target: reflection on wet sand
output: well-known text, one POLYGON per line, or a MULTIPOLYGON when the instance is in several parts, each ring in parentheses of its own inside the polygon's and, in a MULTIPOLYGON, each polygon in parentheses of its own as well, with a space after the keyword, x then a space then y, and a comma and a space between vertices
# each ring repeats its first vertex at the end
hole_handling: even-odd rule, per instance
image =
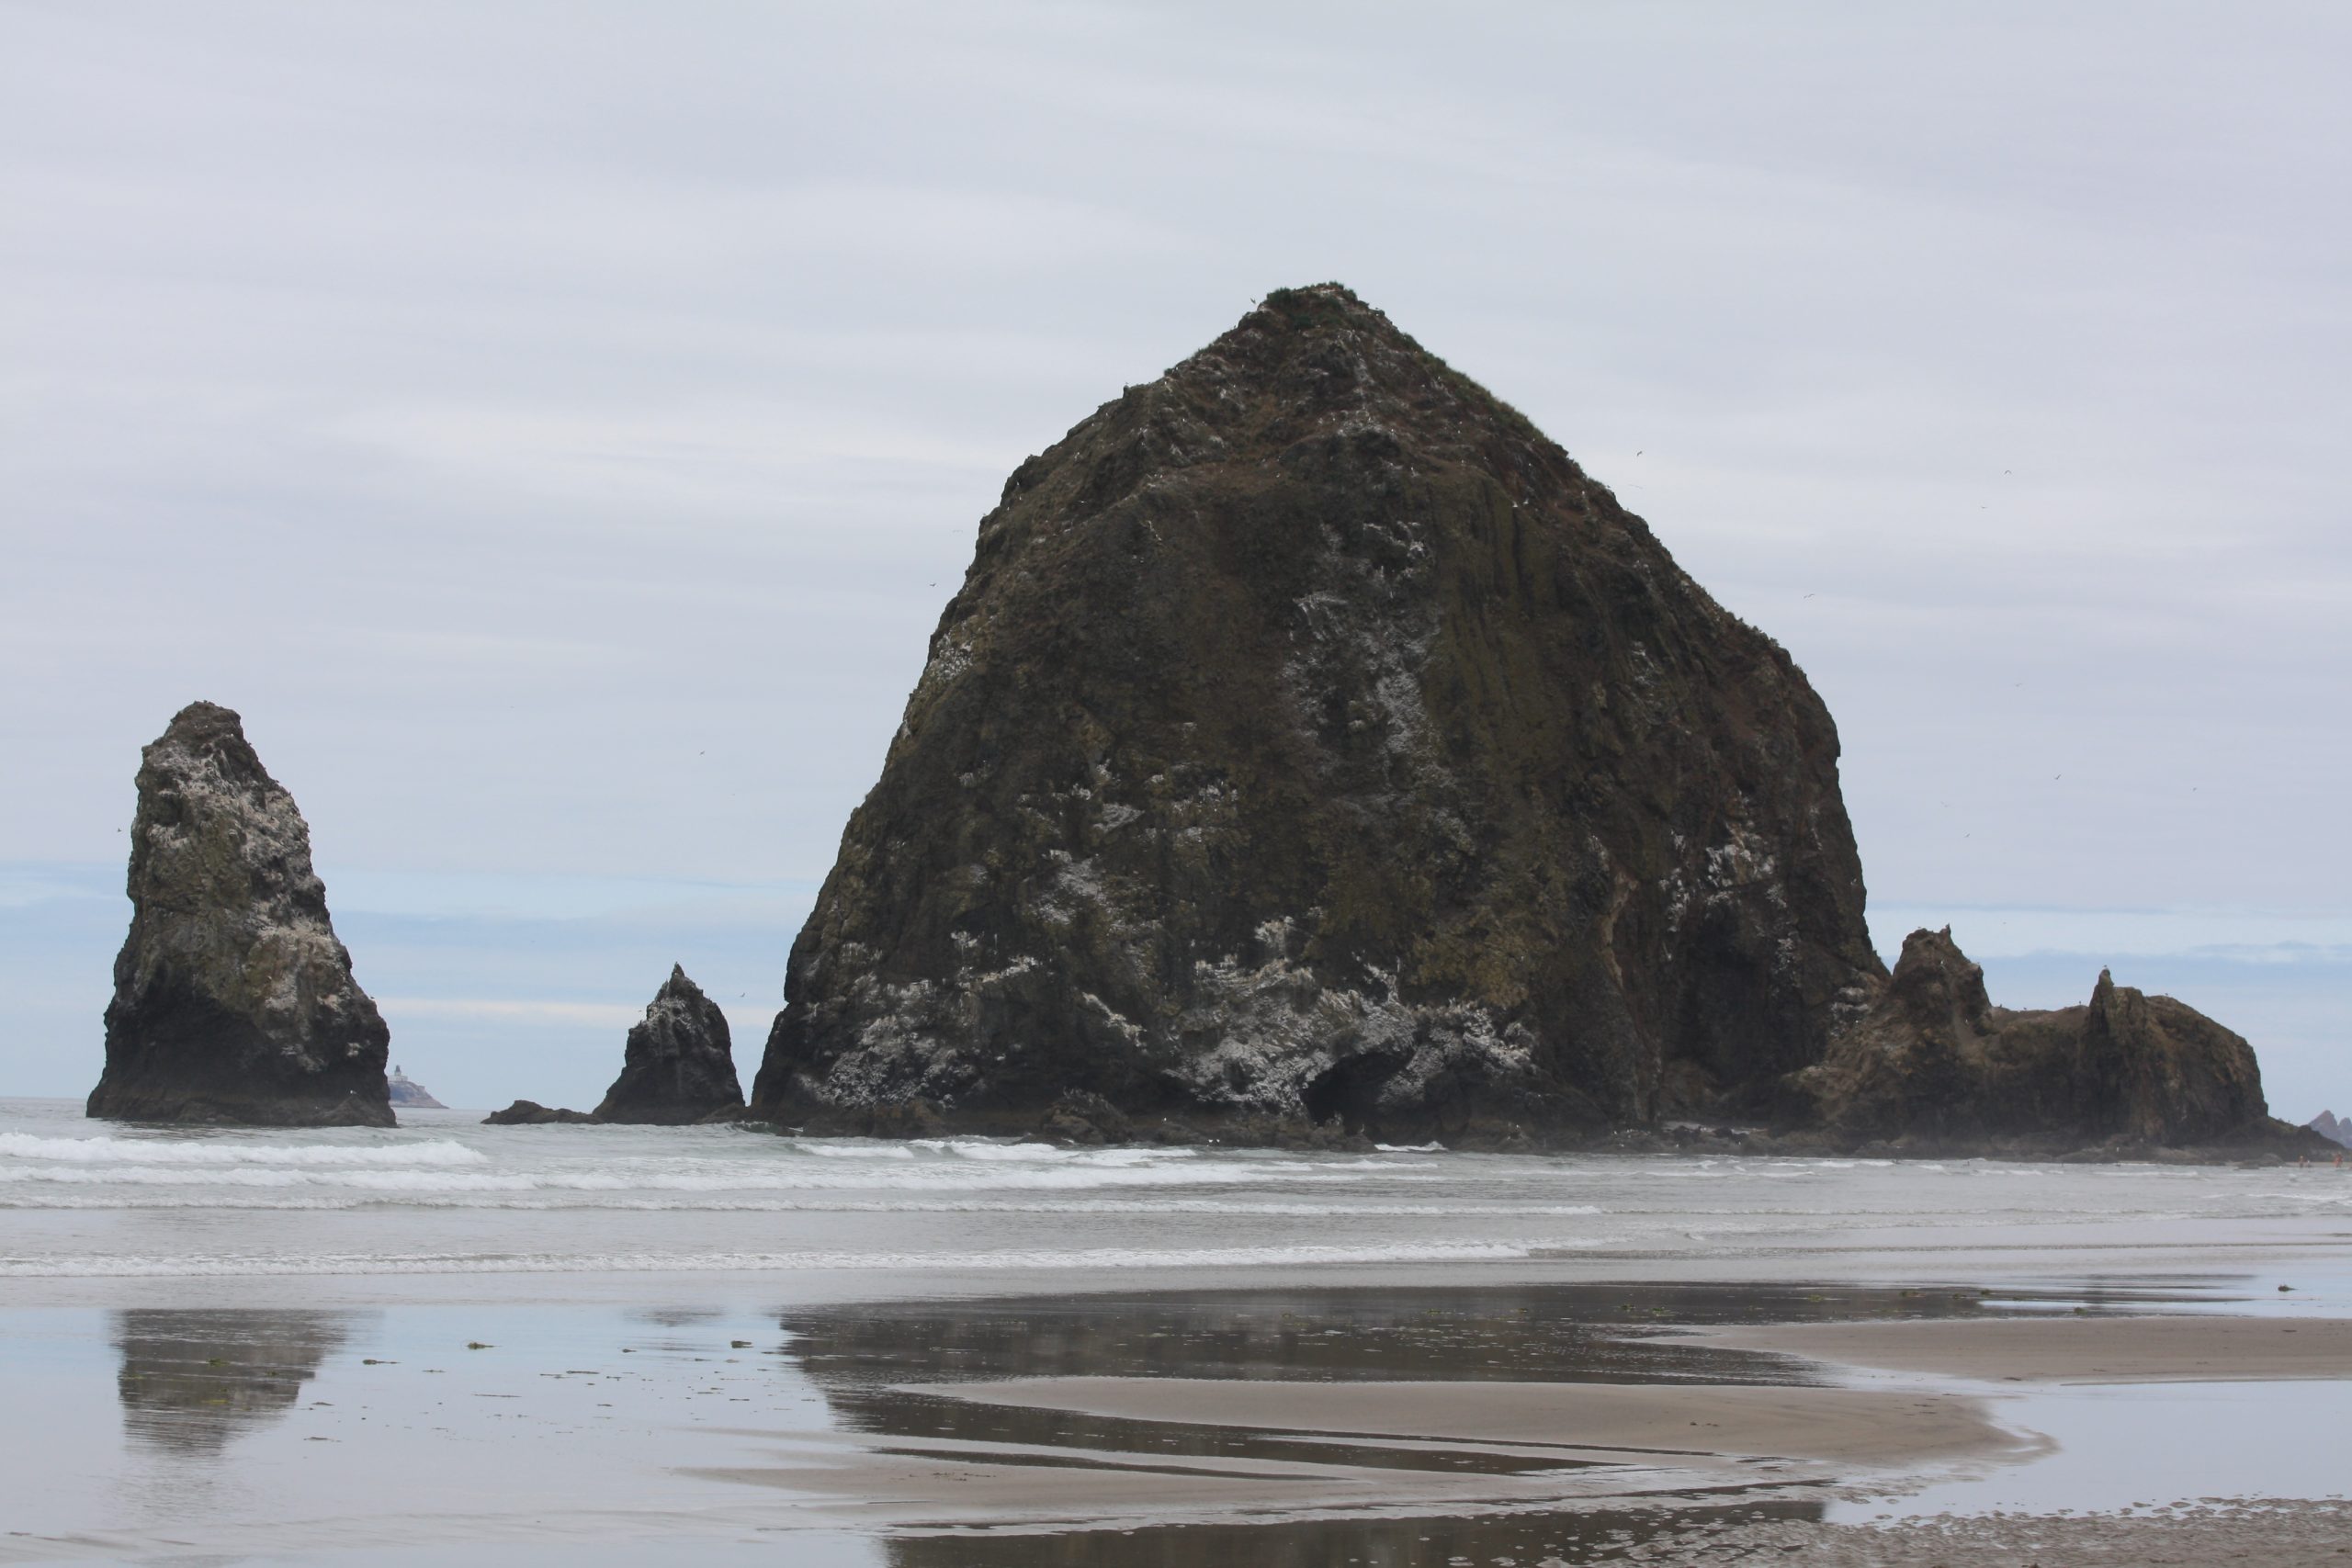
POLYGON ((1675 1336, 1672 1330, 1753 1324, 1981 1316, 1988 1300, 1976 1291, 1791 1286, 1498 1285, 1465 1288, 1351 1288, 905 1303, 800 1310, 782 1315, 793 1355, 822 1387, 856 1405, 858 1390, 900 1382, 1032 1376, 1169 1376, 1254 1379, 1721 1382, 1804 1381, 1802 1362, 1726 1350, 1675 1336))
MULTIPOLYGON (((1131 1409, 1082 1409, 1088 1399, 1023 1399, 1006 1380, 1140 1380, 1135 1386, 1173 1392, 1176 1379, 1256 1384, 1279 1407, 1294 1397, 1263 1385, 1428 1385, 1431 1392, 1499 1383, 1598 1386, 1577 1408, 1645 1383, 1695 1427, 1714 1403, 1815 1383, 1804 1363, 1679 1337, 1672 1329, 1761 1322, 1977 1315, 1985 1304, 1975 1291, 1530 1285, 1468 1289, 1345 1289, 898 1303, 786 1313, 785 1355, 799 1364, 856 1447, 830 1460, 728 1472, 729 1480, 841 1496, 844 1512, 892 1528, 891 1560, 904 1568, 1069 1562, 1176 1567, 1247 1560, 1275 1564, 1580 1560, 1600 1547, 1758 1518, 1817 1518, 1816 1487, 1847 1468, 1822 1451, 1807 1465, 1612 1440, 1598 1447, 1483 1432, 1476 1421, 1444 1437, 1413 1423, 1424 1397, 1395 1389, 1396 1422, 1367 1426, 1217 1416, 1233 1402, 1202 1385, 1199 1407, 1182 1411, 1148 1396, 1131 1409), (1048 1519, 1064 1534, 1034 1534, 1048 1519)), ((1983 1438, 1976 1416, 1952 1411, 1955 1446, 1983 1438)))
POLYGON ((287 1415, 326 1356, 345 1343, 349 1332, 348 1314, 332 1312, 127 1309, 113 1314, 113 1341, 122 1359, 117 1384, 127 1434, 134 1443, 185 1455, 216 1455, 238 1436, 258 1429, 287 1415))

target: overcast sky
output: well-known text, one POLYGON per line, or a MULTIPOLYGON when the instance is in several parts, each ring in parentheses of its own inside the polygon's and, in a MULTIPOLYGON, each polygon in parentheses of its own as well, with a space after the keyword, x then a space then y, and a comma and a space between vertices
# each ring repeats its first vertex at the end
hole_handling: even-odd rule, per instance
POLYGON ((96 1078, 138 749, 192 697, 227 703, 308 816, 339 927, 395 1026, 394 1055, 451 1099, 594 1099, 673 957, 724 996, 748 1078, 798 919, 878 761, 981 515, 1020 458, 1224 330, 1269 288, 1338 277, 1539 423, 1641 514, 1702 584, 1791 649, 1831 705, 1882 942, 1948 919, 2010 1003, 2084 998, 2098 970, 2204 1005, 2256 1041, 2279 1111, 2352 1102, 2352 838, 2342 822, 2352 724, 2352 11, 2339 4, 1213 6, 0 3, 0 1092, 82 1094, 96 1078))

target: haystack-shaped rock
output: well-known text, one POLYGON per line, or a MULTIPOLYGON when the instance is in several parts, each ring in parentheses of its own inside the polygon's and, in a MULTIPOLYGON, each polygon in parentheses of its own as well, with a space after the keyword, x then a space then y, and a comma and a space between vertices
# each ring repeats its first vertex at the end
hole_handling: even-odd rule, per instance
POLYGON ((1800 1080, 1816 1100, 1818 1125, 1840 1141, 1905 1138, 1971 1148, 2007 1139, 2060 1150, 2104 1143, 2172 1146, 2277 1140, 2295 1131, 2268 1118, 2254 1051, 2244 1039, 2172 998, 2120 987, 2102 970, 2087 1006, 2025 1012, 1992 1006, 1980 966, 1967 959, 1946 930, 1911 933, 1888 983, 1870 1009, 1837 1035, 1826 1059, 1800 1080))
POLYGON ((624 1069, 593 1115, 604 1122, 669 1124, 697 1122, 717 1113, 741 1110, 745 1104, 733 1062, 729 1025, 721 1010, 675 964, 672 974, 627 1037, 624 1069))
POLYGON ((388 1031, 332 928, 322 883, 312 871, 307 828, 290 795, 262 767, 233 711, 202 701, 184 708, 142 755, 129 867, 132 925, 115 964, 115 996, 106 1014, 106 1069, 87 1105, 88 1115, 139 1120, 288 1125, 394 1125, 386 1080, 388 1031))
POLYGON ((1884 976, 1864 932, 1862 876, 1838 784, 1836 728, 1788 654, 1693 584, 1643 523, 1531 424, 1337 285, 1276 293, 1204 351, 1104 406, 1012 475, 937 630, 899 730, 794 950, 753 1111, 822 1124, 921 1101, 968 1124, 1027 1125, 1069 1090, 1193 1122, 1336 1119, 1388 1136, 1539 1135, 1770 1100, 1782 1076, 1820 1059, 1836 1003, 1884 976))

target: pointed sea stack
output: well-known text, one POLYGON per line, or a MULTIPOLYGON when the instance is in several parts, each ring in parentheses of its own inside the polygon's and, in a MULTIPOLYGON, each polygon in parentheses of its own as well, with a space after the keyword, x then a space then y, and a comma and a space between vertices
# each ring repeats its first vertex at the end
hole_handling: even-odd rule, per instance
POLYGON ((115 996, 106 1014, 106 1068, 87 1104, 88 1115, 129 1120, 280 1125, 394 1125, 387 1082, 388 1031, 375 1005, 354 980, 349 955, 334 933, 322 883, 312 871, 307 828, 290 795, 262 767, 233 711, 202 701, 187 706, 142 753, 127 882, 133 920, 115 966, 115 996))
POLYGON ((1025 1129, 1069 1091, 1236 1134, 1316 1122, 1397 1139, 1563 1140, 1670 1113, 1768 1110, 1825 1048, 1839 998, 1859 1007, 1886 973, 1866 939, 1862 874, 1837 781, 1838 737, 1827 711, 1785 651, 1700 590, 1641 522, 1531 424, 1338 285, 1277 292, 1205 350, 1104 406, 1012 474, 937 629, 899 730, 789 959, 786 998, 753 1090, 753 1113, 847 1131, 918 1105, 970 1128, 1025 1129))
POLYGON ((729 1029, 722 1010, 675 964, 672 974, 627 1037, 624 1068, 594 1113, 596 1120, 612 1122, 673 1124, 697 1122, 743 1110, 744 1101, 732 1057, 729 1029))

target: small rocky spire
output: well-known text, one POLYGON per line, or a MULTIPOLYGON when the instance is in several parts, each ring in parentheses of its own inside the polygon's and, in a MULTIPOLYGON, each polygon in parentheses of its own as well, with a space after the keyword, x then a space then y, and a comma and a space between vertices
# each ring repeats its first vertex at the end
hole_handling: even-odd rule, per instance
POLYGON ((687 976, 679 964, 671 974, 626 1040, 624 1068, 594 1114, 599 1121, 672 1124, 700 1121, 741 1109, 744 1101, 731 1055, 731 1038, 724 1013, 687 976))

